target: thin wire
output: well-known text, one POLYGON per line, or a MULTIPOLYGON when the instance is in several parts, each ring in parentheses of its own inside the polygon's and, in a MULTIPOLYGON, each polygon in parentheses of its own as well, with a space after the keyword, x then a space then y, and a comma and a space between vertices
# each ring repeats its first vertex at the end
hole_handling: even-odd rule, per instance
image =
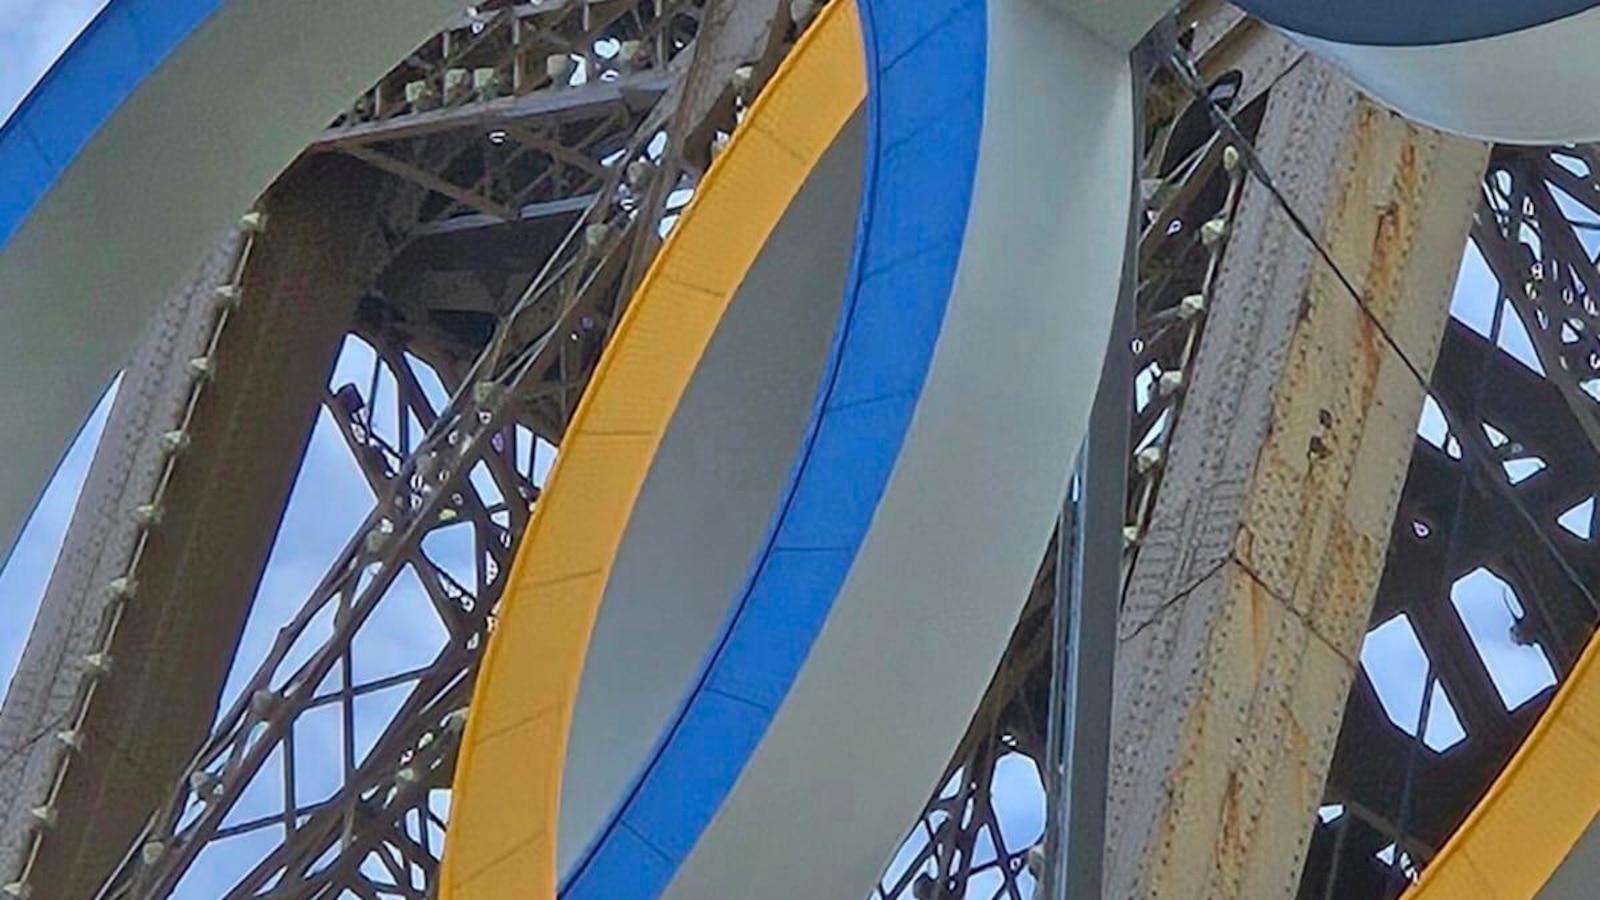
MULTIPOLYGON (((1207 110, 1216 127, 1235 144, 1249 173, 1266 189, 1300 235, 1308 242, 1361 312, 1425 392, 1429 392, 1430 381, 1399 344, 1386 325, 1369 306, 1365 297, 1302 217, 1278 185, 1251 142, 1203 86, 1196 67, 1179 46, 1171 53, 1171 67, 1181 83, 1207 110)), ((1452 557, 1470 487, 1476 473, 1489 472, 1488 485, 1498 492, 1526 524, 1569 582, 1594 609, 1600 610, 1600 603, 1514 490, 1492 474, 1495 470, 1494 459, 1485 459, 1477 444, 1464 434, 1457 442, 1470 465, 1464 466, 1459 488, 1456 519, 1446 554, 1452 557)), ((1431 662, 1424 685, 1417 732, 1407 762, 1396 829, 1395 853, 1387 871, 1400 873, 1408 883, 1401 861, 1404 849, 1401 845, 1411 814, 1415 780, 1420 761, 1437 674, 1431 662)), ((1472 413, 1481 407, 1487 384, 1487 368, 1479 371, 1474 393, 1472 413)), ((1443 401, 1435 397, 1453 432, 1461 429, 1443 401)), ((1498 332, 1506 303, 1501 297, 1492 331, 1498 332)), ((1452 576, 1448 561, 1443 574, 1446 581, 1452 576)), ((1338 858, 1333 859, 1336 875, 1338 858)))
MULTIPOLYGON (((1424 390, 1428 392, 1430 380, 1408 355, 1384 323, 1369 306, 1364 296, 1301 216, 1280 188, 1250 141, 1203 87, 1193 63, 1180 50, 1171 56, 1172 69, 1183 84, 1208 111, 1218 129, 1226 133, 1239 151, 1248 171, 1270 194, 1288 218, 1296 231, 1307 241, 1356 304, 1360 311, 1424 390)), ((1487 485, 1500 493, 1549 554, 1573 588, 1579 592, 1593 609, 1600 611, 1600 602, 1515 492, 1498 478, 1488 478, 1487 485)), ((1461 440, 1463 456, 1474 456, 1473 462, 1483 466, 1488 471, 1494 471, 1493 460, 1485 460, 1474 442, 1461 440)), ((1442 410, 1449 412, 1445 403, 1435 396, 1442 410)))

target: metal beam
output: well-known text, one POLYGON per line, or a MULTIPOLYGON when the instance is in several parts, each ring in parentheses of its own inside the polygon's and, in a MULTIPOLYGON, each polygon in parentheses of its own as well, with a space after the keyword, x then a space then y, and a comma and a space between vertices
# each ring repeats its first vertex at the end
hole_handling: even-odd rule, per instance
MULTIPOLYGON (((548 218, 568 217, 583 212, 596 200, 597 194, 585 194, 551 201, 524 205, 512 221, 531 222, 548 218)), ((495 215, 479 215, 463 215, 418 226, 411 234, 418 239, 437 235, 456 234, 473 230, 509 224, 495 215)))
POLYGON ((1259 181, 1250 182, 1229 232, 1231 241, 1152 518, 1129 582, 1119 629, 1106 897, 1129 898, 1288 897, 1295 890, 1386 548, 1428 372, 1436 351, 1488 148, 1416 128, 1362 99, 1330 69, 1303 60, 1272 90, 1256 146, 1286 199, 1361 297, 1359 303, 1259 181))
MULTIPOLYGON (((35 629, 37 650, 18 673, 32 679, 52 670, 67 683, 52 689, 72 698, 66 722, 30 725, 50 737, 35 748, 24 789, 56 810, 53 829, 27 829, 26 803, 7 804, 7 833, 34 836, 24 861, 35 900, 76 900, 93 894, 204 741, 316 415, 316 403, 354 309, 363 275, 370 275, 387 244, 371 203, 379 179, 352 162, 324 157, 285 178, 294 188, 268 203, 269 231, 255 238, 235 308, 216 289, 237 277, 226 256, 171 302, 157 333, 173 332, 166 357, 143 356, 118 397, 120 431, 107 441, 87 477, 98 487, 79 504, 67 560, 53 580, 41 623, 68 622, 64 630, 35 629), (102 672, 85 665, 84 652, 99 652, 111 661, 102 672), (186 447, 176 454, 168 430, 183 430, 186 447), (80 741, 58 740, 55 733, 71 729, 80 741), (111 487, 120 475, 128 479, 125 491, 111 487)), ((57 713, 54 703, 34 715, 57 713)))
POLYGON ((343 152, 380 170, 397 176, 464 205, 503 223, 508 223, 519 218, 516 212, 468 189, 461 188, 430 172, 366 147, 357 145, 343 147, 343 152))
POLYGON ((345 150, 354 145, 366 145, 474 127, 486 132, 509 127, 536 118, 544 125, 588 115, 607 106, 622 105, 637 110, 649 108, 676 79, 675 73, 651 70, 609 81, 599 81, 575 87, 550 88, 528 95, 474 103, 383 120, 335 127, 328 130, 308 148, 310 152, 345 150))

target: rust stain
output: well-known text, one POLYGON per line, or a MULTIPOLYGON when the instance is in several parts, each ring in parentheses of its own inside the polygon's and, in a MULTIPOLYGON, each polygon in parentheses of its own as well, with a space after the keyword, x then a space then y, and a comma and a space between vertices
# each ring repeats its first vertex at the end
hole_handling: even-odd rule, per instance
POLYGON ((1229 771, 1227 782, 1223 800, 1216 858, 1220 873, 1226 860, 1236 863, 1243 858, 1248 841, 1247 817, 1243 813, 1244 801, 1242 797, 1243 787, 1237 771, 1229 771))
POLYGON ((1254 663, 1257 671, 1269 652, 1268 621, 1267 601, 1263 588, 1252 579, 1244 579, 1249 595, 1251 622, 1251 644, 1254 663))

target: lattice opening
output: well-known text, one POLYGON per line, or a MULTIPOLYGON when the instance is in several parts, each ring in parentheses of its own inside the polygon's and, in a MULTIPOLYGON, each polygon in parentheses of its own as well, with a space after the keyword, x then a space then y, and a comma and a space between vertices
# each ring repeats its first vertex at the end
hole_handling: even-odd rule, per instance
POLYGON ((1592 539, 1596 504, 1596 498, 1592 496, 1566 510, 1558 517, 1557 524, 1564 530, 1578 539, 1586 541, 1592 539))
POLYGON ((1461 743, 1467 735, 1448 693, 1432 671, 1432 664, 1422 646, 1408 615, 1401 613, 1368 632, 1360 656, 1361 664, 1387 717, 1398 729, 1415 738, 1422 730, 1424 745, 1440 754, 1461 743), (1423 724, 1424 691, 1430 681, 1432 685, 1425 730, 1423 724))
POLYGON ((1417 435, 1431 445, 1445 452, 1451 459, 1459 460, 1463 457, 1459 443, 1450 431, 1448 423, 1440 406, 1432 396, 1424 397, 1424 403, 1417 427, 1417 435))
POLYGON ((1452 604, 1507 710, 1514 710, 1556 683, 1555 672, 1545 651, 1538 643, 1524 636, 1524 630, 1519 627, 1526 614, 1512 585, 1485 569, 1479 568, 1454 582, 1451 589, 1452 604))

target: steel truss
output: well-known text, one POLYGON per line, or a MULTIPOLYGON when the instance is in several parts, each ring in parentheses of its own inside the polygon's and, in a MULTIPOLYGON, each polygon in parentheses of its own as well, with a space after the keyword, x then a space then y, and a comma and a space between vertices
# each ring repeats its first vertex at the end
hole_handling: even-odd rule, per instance
POLYGON ((1600 156, 1593 147, 1498 148, 1491 158, 1462 281, 1430 388, 1436 419, 1424 413, 1371 622, 1373 629, 1406 617, 1429 664, 1418 720, 1397 722, 1387 714, 1364 668, 1352 690, 1327 788, 1325 814, 1317 824, 1300 891, 1301 898, 1395 898, 1431 860, 1499 774, 1555 694, 1551 685, 1509 709, 1479 645, 1452 604, 1452 590, 1466 578, 1492 577, 1502 584, 1513 644, 1540 649, 1559 683, 1570 672, 1600 618, 1592 586, 1600 582, 1600 548, 1592 519, 1573 519, 1600 481, 1600 358, 1596 249, 1600 249, 1600 156), (1456 740, 1442 733, 1446 704, 1465 735, 1456 740))
MULTIPOLYGON (((793 35, 787 14, 769 22, 752 52, 714 57, 721 70, 700 75, 685 62, 720 8, 646 3, 484 5, 423 48, 354 105, 313 149, 351 155, 413 184, 419 193, 393 214, 395 261, 362 311, 357 332, 374 350, 373 378, 329 393, 324 403, 378 500, 312 595, 288 624, 100 898, 169 896, 208 851, 246 839, 266 842, 253 867, 220 897, 430 897, 448 816, 448 791, 465 707, 509 563, 539 488, 529 449, 539 437, 556 443, 632 286, 687 189, 793 35), (406 290, 408 249, 465 234, 489 244, 508 227, 555 235, 544 252, 451 282, 451 297, 406 290), (363 679, 357 661, 365 626, 408 585, 420 589, 444 636, 432 662, 414 670, 363 679), (301 761, 331 750, 307 737, 302 723, 326 710, 339 717, 339 782, 325 797, 305 798, 301 761), (364 699, 391 690, 405 696, 369 742, 354 737, 364 699), (433 551, 446 535, 469 535, 473 553, 457 558, 433 551), (436 376, 451 396, 431 396, 426 384, 436 376)), ((1149 153, 1143 168, 1147 219, 1140 244, 1135 396, 1124 565, 1131 564, 1160 483, 1164 449, 1181 413, 1184 384, 1239 191, 1238 157, 1181 90, 1159 78, 1151 96, 1149 153)), ((1047 555, 1003 665, 943 781, 874 897, 1030 897, 1043 834, 1004 835, 994 793, 997 779, 1031 769, 1040 804, 1052 647, 1055 557, 1047 555)), ((1248 125, 1275 74, 1239 64, 1218 33, 1195 40, 1215 97, 1248 125)))
MULTIPOLYGON (((1047 722, 1055 660, 1056 544, 1053 540, 999 670, 936 792, 889 866, 870 900, 1029 900, 1036 895, 1048 850, 1046 803, 1054 803, 1047 760, 1047 722), (998 807, 1014 808, 1037 803, 1038 828, 1026 834, 1006 834, 998 807)), ((1137 249, 1138 285, 1131 352, 1134 372, 1123 564, 1124 575, 1136 557, 1161 480, 1166 448, 1182 413, 1186 375, 1199 342, 1218 269, 1227 245, 1244 175, 1237 150, 1215 128, 1207 112, 1162 71, 1150 86, 1146 111, 1148 151, 1141 169, 1145 213, 1137 249)), ((1213 99, 1234 111, 1251 137, 1275 72, 1264 69, 1234 69, 1235 58, 1221 53, 1201 59, 1213 99)))
POLYGON ((353 106, 312 150, 351 155, 410 182, 423 192, 395 214, 390 287, 404 287, 407 250, 467 233, 481 246, 534 223, 547 235, 542 252, 469 277, 499 287, 456 297, 386 297, 381 275, 376 295, 363 303, 356 332, 375 354, 371 380, 330 391, 324 404, 378 500, 244 687, 99 897, 165 897, 180 887, 202 857, 224 846, 267 840, 255 863, 221 897, 423 897, 429 894, 441 851, 455 754, 479 659, 515 548, 538 494, 533 447, 539 439, 557 442, 632 287, 702 168, 799 30, 786 14, 739 22, 724 6, 649 1, 594 4, 485 5, 420 50, 353 106), (374 678, 361 674, 363 631, 379 608, 419 589, 440 626, 441 644, 426 666, 374 678), (340 777, 326 797, 306 799, 305 760, 330 757, 334 748, 308 738, 307 722, 323 711, 337 711, 340 777), (369 742, 356 737, 364 699, 384 692, 405 694, 369 742), (473 549, 468 555, 438 552, 464 535, 473 549))

